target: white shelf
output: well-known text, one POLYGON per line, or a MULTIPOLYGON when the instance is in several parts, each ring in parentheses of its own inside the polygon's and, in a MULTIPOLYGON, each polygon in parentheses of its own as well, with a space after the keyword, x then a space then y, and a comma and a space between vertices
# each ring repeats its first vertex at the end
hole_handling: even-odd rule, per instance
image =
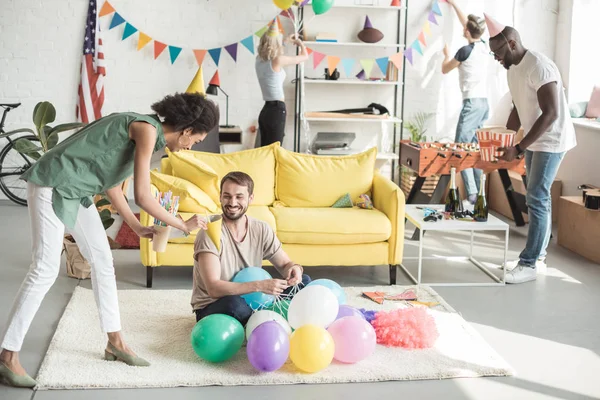
MULTIPOLYGON (((360 9, 364 9, 387 10, 400 10, 405 11, 407 7, 403 6, 393 6, 371 5, 333 5, 332 8, 339 8, 360 9)), ((311 5, 312 4, 306 4, 305 7, 307 7, 312 10, 311 5)))
POLYGON ((309 79, 305 78, 303 83, 310 84, 332 84, 341 85, 345 84, 362 85, 368 85, 399 86, 403 83, 399 81, 374 81, 366 80, 364 81, 356 79, 340 79, 336 81, 332 80, 318 79, 309 79))
POLYGON ((389 47, 400 48, 404 48, 404 44, 386 43, 374 43, 352 42, 328 42, 310 41, 306 41, 303 43, 307 45, 330 46, 355 46, 374 47, 391 48, 389 47))
POLYGON ((395 118, 397 117, 383 119, 369 118, 339 118, 317 117, 303 117, 303 120, 309 121, 320 122, 359 122, 364 123, 362 122, 381 123, 399 123, 403 121, 399 118, 395 118))

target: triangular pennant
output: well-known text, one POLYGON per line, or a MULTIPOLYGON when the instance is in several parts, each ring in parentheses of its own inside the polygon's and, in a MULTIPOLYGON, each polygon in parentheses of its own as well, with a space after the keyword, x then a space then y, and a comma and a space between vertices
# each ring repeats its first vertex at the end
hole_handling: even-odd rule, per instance
POLYGON ((165 49, 167 45, 158 41, 155 40, 154 43, 154 57, 156 60, 164 50, 165 49))
POLYGON ((434 13, 432 12, 430 12, 428 18, 429 21, 437 25, 438 25, 438 23, 434 13))
POLYGON ((245 47, 253 54, 255 54, 254 47, 254 39, 252 35, 244 39, 240 42, 245 47))
POLYGON ((408 48, 405 52, 404 55, 409 63, 412 65, 413 65, 413 59, 412 48, 408 48))
POLYGON ((377 57, 376 62, 380 69, 383 75, 386 75, 388 66, 389 57, 381 57, 383 58, 378 58, 377 57))
POLYGON ((137 28, 133 27, 132 25, 127 22, 125 26, 123 34, 122 39, 123 40, 127 38, 137 32, 137 28))
POLYGON ((292 9, 290 8, 291 9, 283 10, 280 14, 280 15, 288 18, 292 20, 293 21, 295 21, 295 17, 292 9))
POLYGON ((431 25, 429 21, 426 21, 423 27, 423 30, 427 35, 431 35, 431 25))
POLYGON ((262 37, 268 29, 268 26, 270 25, 266 25, 259 30, 255 32, 255 35, 258 37, 262 37))
POLYGON ((114 28, 125 22, 127 22, 119 14, 115 12, 115 13, 109 27, 109 30, 114 28))
POLYGON ((389 57, 389 60, 395 65, 398 70, 401 70, 403 66, 403 60, 404 54, 401 52, 398 53, 393 55, 389 57))
POLYGON ((315 51, 313 53, 313 68, 316 69, 326 56, 325 54, 315 51))
POLYGON ((418 40, 416 40, 412 43, 411 47, 422 55, 423 55, 423 53, 422 49, 418 40))
POLYGON ((174 46, 169 46, 169 52, 170 56, 171 64, 173 64, 179 55, 183 48, 174 46))
POLYGON ((361 58, 360 63, 363 68, 366 75, 367 79, 370 78, 373 67, 375 62, 374 59, 362 59, 361 58))
POLYGON ((437 0, 434 0, 432 7, 432 11, 436 14, 440 16, 442 16, 442 13, 437 0))
POLYGON ((426 39, 425 41, 425 36, 423 31, 422 30, 418 37, 419 42, 420 42, 424 45, 422 46, 427 46, 426 39))
POLYGON ((112 13, 116 11, 115 10, 111 4, 107 1, 105 1, 100 11, 99 16, 100 17, 102 17, 112 13))
POLYGON ((152 38, 140 31, 139 34, 137 49, 138 51, 140 50, 148 44, 152 39, 152 38))
POLYGON ((332 56, 327 56, 327 60, 328 66, 329 75, 331 76, 334 71, 339 63, 341 59, 340 57, 332 56))
POLYGON ((355 63, 355 59, 342 59, 341 62, 345 72, 346 76, 348 76, 348 77, 352 75, 352 71, 354 67, 355 63))
POLYGON ((313 53, 313 50, 312 49, 307 47, 306 50, 307 48, 307 52, 309 56, 313 53))
POLYGON ((400 7, 401 5, 400 0, 392 0, 391 5, 393 7, 400 7))
POLYGON ((205 57, 207 50, 193 50, 195 57, 199 66, 201 66, 205 57))
POLYGON ((219 65, 220 56, 222 48, 215 48, 213 49, 209 49, 208 51, 211 57, 217 66, 219 65))
POLYGON ((230 45, 226 46, 225 45, 225 49, 230 56, 231 56, 236 63, 237 59, 237 52, 238 44, 237 42, 230 45))

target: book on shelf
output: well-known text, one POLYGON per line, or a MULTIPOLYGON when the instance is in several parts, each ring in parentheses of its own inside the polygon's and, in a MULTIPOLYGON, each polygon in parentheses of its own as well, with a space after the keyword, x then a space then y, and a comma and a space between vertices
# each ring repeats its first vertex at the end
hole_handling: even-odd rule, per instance
POLYGON ((321 32, 316 35, 315 41, 318 42, 338 42, 337 37, 335 33, 331 33, 321 32))
POLYGON ((399 71, 395 64, 391 61, 388 61, 388 65, 386 75, 386 80, 389 81, 398 81, 399 77, 399 71))

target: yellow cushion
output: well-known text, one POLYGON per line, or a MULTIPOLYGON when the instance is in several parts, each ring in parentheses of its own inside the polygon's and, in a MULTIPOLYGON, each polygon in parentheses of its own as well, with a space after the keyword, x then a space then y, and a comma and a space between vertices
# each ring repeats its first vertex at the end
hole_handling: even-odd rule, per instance
POLYGON ((202 161, 192 156, 190 152, 171 152, 167 151, 172 168, 173 176, 184 179, 193 183, 208 195, 215 203, 220 204, 219 188, 218 183, 219 178, 215 171, 208 165, 202 161))
MULTIPOLYGON (((217 186, 220 187, 220 180, 228 173, 234 171, 241 171, 250 175, 254 182, 254 205, 271 205, 275 200, 275 157, 274 150, 280 147, 279 141, 270 145, 253 149, 230 153, 221 154, 195 151, 183 151, 184 154, 192 156, 209 166, 214 173, 218 176, 218 181, 217 186)), ((173 165, 174 171, 178 174, 177 168, 173 165)))
POLYGON ((344 193, 349 193, 352 199, 370 191, 373 180, 377 149, 373 148, 365 152, 348 156, 323 156, 295 153, 279 147, 276 151, 277 162, 276 179, 276 191, 277 199, 290 207, 331 207, 344 193))
MULTIPOLYGON (((267 206, 253 206, 248 207, 247 215, 268 223, 271 228, 276 231, 276 223, 275 218, 267 206)), ((198 230, 192 232, 188 237, 180 238, 175 238, 169 239, 169 243, 177 243, 181 244, 190 243, 194 244, 198 230)), ((179 213, 185 221, 186 220, 192 217, 195 213, 179 213)), ((220 209, 215 213, 223 213, 220 209)))
POLYGON ((277 228, 277 236, 283 243, 324 245, 333 244, 361 244, 387 241, 391 234, 391 224, 386 215, 377 210, 366 210, 358 208, 269 208, 275 217, 277 228))
POLYGON ((159 191, 164 193, 170 191, 172 192, 174 196, 179 196, 179 211, 203 213, 206 211, 210 213, 216 212, 218 208, 217 204, 203 191, 195 185, 187 180, 169 175, 162 174, 155 171, 150 172, 151 183, 157 187, 159 191))

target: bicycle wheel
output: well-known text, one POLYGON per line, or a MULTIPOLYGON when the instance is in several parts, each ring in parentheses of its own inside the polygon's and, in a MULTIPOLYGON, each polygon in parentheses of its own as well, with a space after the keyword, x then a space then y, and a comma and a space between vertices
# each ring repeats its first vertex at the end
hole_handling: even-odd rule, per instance
MULTIPOLYGON (((16 140, 7 143, 5 147, 0 152, 0 190, 6 195, 8 199, 20 205, 27 206, 27 182, 20 179, 20 176, 34 164, 36 160, 20 153, 13 147, 16 140)), ((36 136, 31 135, 22 137, 34 142, 40 142, 36 136)))

